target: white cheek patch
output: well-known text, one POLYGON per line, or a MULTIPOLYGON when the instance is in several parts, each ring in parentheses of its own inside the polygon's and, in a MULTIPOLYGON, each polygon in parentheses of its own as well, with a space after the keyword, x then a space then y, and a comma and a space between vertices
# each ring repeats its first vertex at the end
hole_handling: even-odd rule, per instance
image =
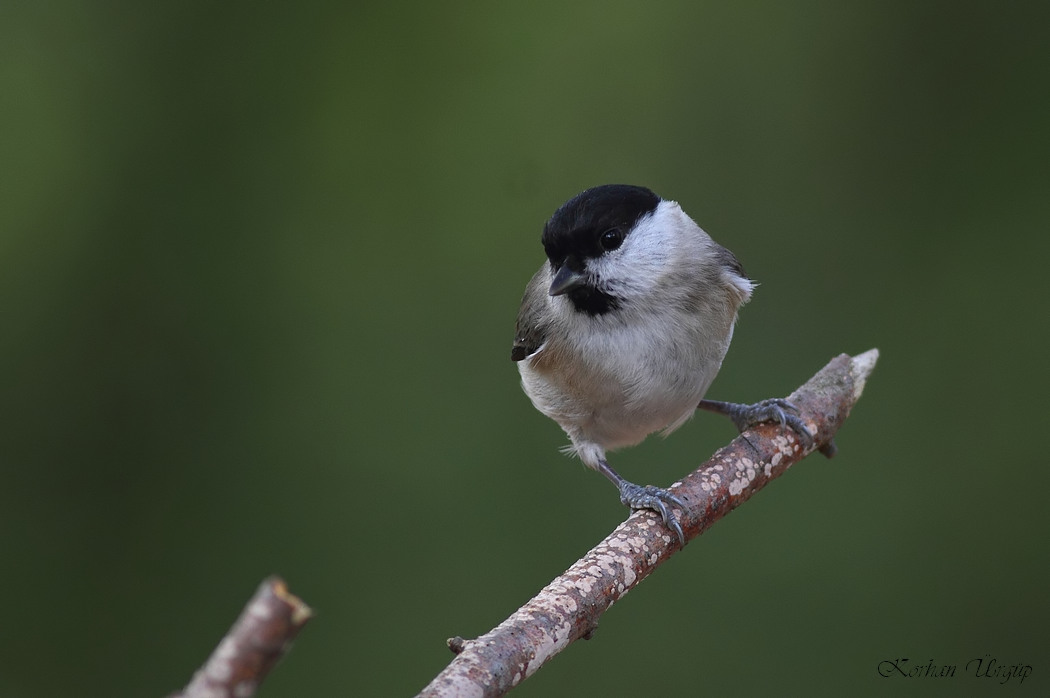
POLYGON ((620 250, 636 258, 661 262, 669 261, 671 252, 676 247, 680 234, 680 230, 689 222, 676 202, 661 201, 653 212, 644 216, 637 222, 620 250))
POLYGON ((695 240, 690 240, 691 235, 707 236, 686 216, 677 203, 670 201, 661 201, 653 212, 640 218, 625 239, 621 247, 593 261, 591 271, 599 288, 615 296, 644 296, 666 276, 669 268, 683 253, 682 244, 695 245, 695 240))

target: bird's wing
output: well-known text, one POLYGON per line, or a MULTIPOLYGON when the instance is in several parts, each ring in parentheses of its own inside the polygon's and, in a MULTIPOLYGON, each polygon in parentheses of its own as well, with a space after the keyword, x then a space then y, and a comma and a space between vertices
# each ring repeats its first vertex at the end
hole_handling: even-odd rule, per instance
POLYGON ((547 331, 548 297, 548 288, 550 281, 549 263, 545 263, 529 281, 523 296, 516 324, 515 337, 511 353, 511 359, 516 362, 525 359, 538 351, 546 340, 547 331))
POLYGON ((722 277, 728 288, 734 290, 738 303, 744 303, 748 301, 756 284, 748 277, 741 264, 732 252, 722 246, 717 246, 716 255, 722 267, 722 277))

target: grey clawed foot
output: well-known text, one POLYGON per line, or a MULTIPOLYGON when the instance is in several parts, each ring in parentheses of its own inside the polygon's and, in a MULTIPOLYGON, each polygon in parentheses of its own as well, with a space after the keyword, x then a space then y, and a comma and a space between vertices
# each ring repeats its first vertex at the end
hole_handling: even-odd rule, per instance
POLYGON ((772 398, 749 405, 742 405, 739 418, 734 418, 734 422, 741 431, 760 423, 771 422, 777 422, 782 426, 790 427, 799 437, 806 449, 812 448, 813 442, 812 436, 802 420, 797 416, 798 408, 785 399, 777 398, 772 398))
POLYGON ((749 428, 762 423, 774 422, 792 429, 807 450, 813 446, 813 437, 804 423, 797 415, 798 409, 793 403, 781 398, 773 398, 750 404, 742 404, 703 400, 698 407, 724 414, 729 417, 741 433, 749 428))
POLYGON ((686 542, 681 526, 668 505, 674 505, 684 510, 686 505, 677 497, 664 489, 653 486, 642 486, 626 481, 622 481, 619 486, 621 502, 633 509, 649 509, 659 514, 667 527, 675 532, 683 548, 686 542))

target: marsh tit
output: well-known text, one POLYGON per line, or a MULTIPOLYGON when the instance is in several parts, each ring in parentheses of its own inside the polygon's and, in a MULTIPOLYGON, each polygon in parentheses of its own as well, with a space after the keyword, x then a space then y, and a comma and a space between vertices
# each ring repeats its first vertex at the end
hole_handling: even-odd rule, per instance
POLYGON ((625 506, 655 510, 684 546, 684 534, 671 506, 684 507, 684 502, 663 488, 636 485, 619 476, 607 463, 606 452, 637 444, 654 431, 673 432, 699 408, 727 414, 741 431, 764 420, 790 425, 809 446, 809 434, 790 403, 775 398, 750 405, 702 400, 728 350, 739 308, 750 299, 754 285, 732 252, 714 242, 674 201, 664 200, 645 187, 607 184, 583 192, 562 205, 545 225, 541 240, 548 259, 527 284, 518 317, 511 357, 518 365, 524 390, 536 408, 561 426, 572 443, 565 449, 614 482, 625 506))

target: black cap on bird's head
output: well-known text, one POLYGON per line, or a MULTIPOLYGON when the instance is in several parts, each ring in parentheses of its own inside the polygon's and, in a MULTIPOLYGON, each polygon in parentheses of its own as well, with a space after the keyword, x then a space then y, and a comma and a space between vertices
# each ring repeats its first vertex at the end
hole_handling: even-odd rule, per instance
POLYGON ((602 185, 582 192, 565 203, 555 212, 544 227, 542 243, 555 275, 548 292, 553 296, 566 294, 578 310, 593 315, 602 314, 618 306, 616 298, 587 284, 586 268, 588 259, 595 259, 619 247, 640 218, 654 212, 662 199, 648 188, 630 185, 602 185))

